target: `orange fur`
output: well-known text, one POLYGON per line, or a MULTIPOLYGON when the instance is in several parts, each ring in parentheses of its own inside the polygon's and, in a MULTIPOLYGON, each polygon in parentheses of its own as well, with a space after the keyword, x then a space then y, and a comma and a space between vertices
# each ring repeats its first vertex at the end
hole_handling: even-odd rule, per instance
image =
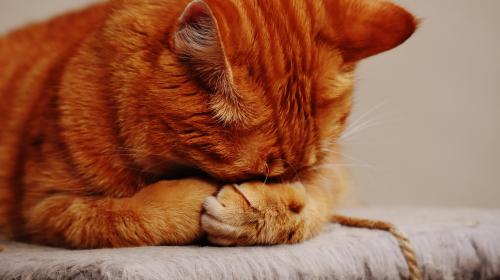
POLYGON ((314 236, 328 220, 329 212, 339 198, 342 190, 342 177, 336 167, 336 141, 343 130, 352 105, 353 71, 358 60, 390 49, 404 42, 416 29, 416 21, 408 12, 390 2, 362 0, 204 0, 115 0, 13 32, 0 41, 0 229, 11 237, 39 243, 76 248, 90 248, 192 243, 206 232, 213 243, 224 245, 295 243, 314 236))

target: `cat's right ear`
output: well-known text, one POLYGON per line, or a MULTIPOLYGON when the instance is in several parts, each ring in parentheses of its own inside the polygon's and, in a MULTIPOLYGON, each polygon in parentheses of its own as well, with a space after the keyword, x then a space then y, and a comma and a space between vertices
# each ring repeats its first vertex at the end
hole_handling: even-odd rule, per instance
POLYGON ((248 117, 241 98, 234 84, 231 67, 227 58, 221 37, 218 19, 206 2, 201 0, 194 0, 185 9, 179 19, 175 39, 175 50, 182 62, 186 64, 190 69, 204 85, 211 95, 210 98, 210 106, 216 117, 225 124, 237 122, 242 123, 248 117))
POLYGON ((326 10, 326 18, 329 25, 323 31, 321 37, 331 44, 337 47, 342 53, 346 61, 357 61, 365 58, 391 49, 401 44, 405 41, 415 32, 419 21, 410 13, 401 7, 386 0, 323 0, 326 10))

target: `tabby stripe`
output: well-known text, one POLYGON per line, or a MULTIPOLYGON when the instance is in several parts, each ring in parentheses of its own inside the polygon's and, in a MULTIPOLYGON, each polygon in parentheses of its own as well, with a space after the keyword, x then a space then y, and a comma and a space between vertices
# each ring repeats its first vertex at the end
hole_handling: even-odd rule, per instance
POLYGON ((254 29, 255 31, 254 36, 256 37, 254 41, 258 45, 253 49, 257 52, 255 55, 258 63, 250 63, 252 69, 252 73, 257 76, 257 80, 262 80, 263 84, 267 86, 269 83, 268 77, 266 75, 266 58, 268 55, 265 44, 260 37, 261 32, 266 28, 263 25, 263 20, 262 16, 255 11, 255 4, 251 1, 242 1, 243 9, 250 21, 250 23, 254 25, 254 29))
POLYGON ((289 40, 284 40, 283 37, 289 38, 291 36, 290 32, 286 31, 284 33, 284 29, 286 26, 285 20, 283 17, 283 13, 277 13, 272 18, 270 11, 280 11, 284 10, 279 1, 274 2, 272 1, 265 2, 270 6, 266 7, 268 11, 268 22, 267 20, 268 30, 273 33, 270 33, 269 49, 276 50, 268 59, 268 63, 270 62, 273 67, 275 67, 271 69, 274 70, 271 74, 274 81, 279 80, 285 75, 289 72, 286 66, 290 63, 286 61, 288 56, 286 49, 289 45, 289 40))
POLYGON ((260 40, 266 43, 260 51, 265 51, 263 55, 266 59, 264 62, 266 83, 269 87, 274 80, 273 72, 275 74, 275 66, 274 61, 275 53, 274 51, 276 47, 274 44, 276 42, 275 38, 271 33, 271 28, 269 28, 270 21, 274 19, 268 18, 266 6, 265 5, 271 1, 264 2, 262 1, 257 1, 256 7, 260 17, 259 21, 263 23, 264 27, 258 31, 260 35, 260 40))
POLYGON ((307 47, 306 42, 303 41, 303 38, 307 36, 303 28, 302 23, 299 23, 299 17, 294 6, 294 1, 280 0, 280 3, 284 3, 283 10, 283 14, 286 15, 286 18, 282 25, 287 31, 281 33, 287 37, 280 39, 292 46, 289 49, 291 52, 290 58, 291 56, 295 62, 302 62, 301 65, 295 66, 299 69, 303 69, 304 64, 303 61, 304 53, 298 53, 300 50, 307 47))

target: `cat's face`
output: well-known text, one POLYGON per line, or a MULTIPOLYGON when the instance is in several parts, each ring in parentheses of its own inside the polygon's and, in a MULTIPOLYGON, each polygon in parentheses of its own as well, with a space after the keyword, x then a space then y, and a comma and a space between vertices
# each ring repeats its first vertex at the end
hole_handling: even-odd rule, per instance
POLYGON ((123 96, 119 112, 126 145, 134 151, 137 162, 152 170, 161 170, 162 166, 174 161, 198 168, 218 179, 229 181, 240 181, 270 177, 292 179, 296 173, 320 163, 325 159, 343 130, 351 109, 352 101, 353 73, 356 62, 361 59, 395 47, 406 40, 416 29, 416 21, 408 12, 388 2, 372 0, 198 0, 190 2, 170 0, 124 1, 107 29, 113 36, 110 42, 117 52, 113 58, 116 66, 115 81, 123 96))

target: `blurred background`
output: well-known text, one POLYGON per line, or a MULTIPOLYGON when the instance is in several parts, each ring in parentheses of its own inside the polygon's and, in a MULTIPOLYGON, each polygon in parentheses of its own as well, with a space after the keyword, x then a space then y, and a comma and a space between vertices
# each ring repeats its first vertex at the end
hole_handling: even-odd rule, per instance
MULTIPOLYGON (((428 1, 396 0, 423 20, 421 28, 408 42, 393 51, 368 59, 361 64, 358 72, 355 109, 350 128, 344 138, 346 163, 352 170, 355 195, 362 205, 421 205, 444 206, 500 207, 500 16, 500 0, 452 0, 428 1)), ((0 34, 33 21, 41 20, 64 11, 96 2, 92 0, 0 0, 0 34)))

